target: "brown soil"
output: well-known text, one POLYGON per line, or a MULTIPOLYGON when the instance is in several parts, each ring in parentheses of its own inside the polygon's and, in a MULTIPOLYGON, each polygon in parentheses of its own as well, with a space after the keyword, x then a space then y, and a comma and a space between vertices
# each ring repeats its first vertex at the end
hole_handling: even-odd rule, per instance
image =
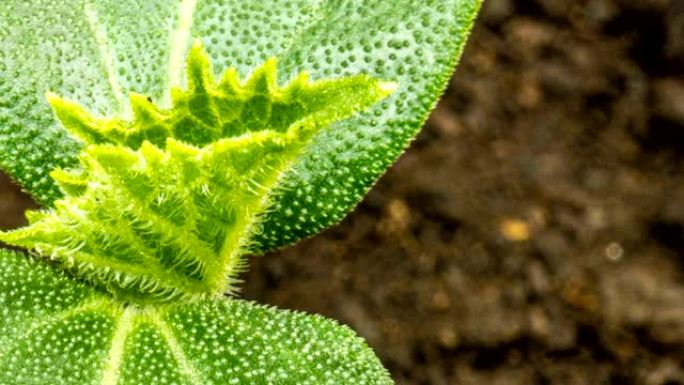
MULTIPOLYGON (((613 384, 684 385, 684 0, 488 0, 450 87, 418 139, 345 222, 294 247, 252 260, 243 293, 248 298, 282 307, 320 313, 350 325, 370 342, 399 384, 511 384, 613 384)), ((13 227, 21 223, 19 213, 28 201, 0 180, 0 226, 13 227)))

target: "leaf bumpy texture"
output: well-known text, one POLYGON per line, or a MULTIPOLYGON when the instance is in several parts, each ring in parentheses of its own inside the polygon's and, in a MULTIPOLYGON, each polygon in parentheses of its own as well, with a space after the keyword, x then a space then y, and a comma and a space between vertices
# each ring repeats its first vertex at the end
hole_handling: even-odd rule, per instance
POLYGON ((218 84, 214 79, 210 61, 199 42, 190 51, 187 67, 188 90, 172 89, 173 105, 170 110, 160 110, 143 95, 131 94, 134 120, 97 118, 76 103, 48 93, 49 101, 64 127, 87 144, 79 158, 81 167, 73 170, 57 169, 51 173, 65 195, 51 210, 28 212, 30 226, 0 235, 0 240, 12 245, 32 249, 41 255, 60 262, 68 270, 112 292, 117 298, 131 302, 154 302, 214 296, 231 291, 236 273, 242 268, 244 255, 269 205, 269 194, 297 156, 306 150, 312 136, 318 132, 389 95, 397 87, 391 83, 380 82, 365 75, 313 82, 304 72, 283 87, 277 86, 276 60, 269 60, 242 83, 234 69, 228 69, 218 84))
POLYGON ((134 92, 145 94, 162 107, 168 107, 172 97, 170 89, 182 84, 182 63, 193 38, 200 37, 218 70, 234 66, 243 75, 270 57, 279 57, 279 81, 290 79, 306 68, 313 78, 332 78, 360 74, 397 82, 400 88, 391 97, 313 137, 309 151, 299 156, 271 196, 272 205, 252 243, 252 252, 265 252, 310 236, 333 224, 347 214, 414 137, 443 90, 457 62, 480 4, 480 0, 271 0, 257 1, 223 0, 120 0, 72 1, 68 7, 54 0, 3 0, 0 7, 0 165, 41 202, 50 205, 63 194, 48 174, 52 169, 75 167, 83 144, 72 137, 56 122, 42 95, 49 90, 77 101, 103 117, 134 113, 124 95, 134 92))
POLYGON ((368 189, 412 140, 437 100, 457 62, 481 0, 263 0, 76 0, 67 4, 53 0, 0 0, 0 166, 46 207, 27 214, 30 226, 0 234, 0 241, 30 250, 50 263, 0 249, 0 385, 172 385, 389 385, 393 383, 371 349, 348 328, 317 316, 278 310, 223 296, 234 291, 245 253, 262 253, 303 239, 337 222, 356 205, 368 189))
POLYGON ((79 283, 49 266, 13 252, 0 250, 0 385, 209 385, 251 384, 312 385, 345 384, 390 385, 391 380, 367 345, 348 328, 321 317, 279 310, 236 299, 209 299, 196 302, 143 307, 125 307, 105 293, 79 283))

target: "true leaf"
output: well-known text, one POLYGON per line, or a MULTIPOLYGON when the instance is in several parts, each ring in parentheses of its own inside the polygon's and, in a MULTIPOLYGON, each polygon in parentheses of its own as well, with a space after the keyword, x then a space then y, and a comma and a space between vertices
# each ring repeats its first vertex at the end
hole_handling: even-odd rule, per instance
POLYGON ((63 126, 87 145, 79 157, 80 167, 72 170, 55 169, 51 174, 66 196, 56 201, 53 210, 28 212, 30 226, 6 233, 0 232, 0 241, 34 250, 42 256, 58 261, 68 270, 110 291, 119 299, 131 302, 154 302, 216 296, 230 290, 234 283, 234 276, 245 263, 242 259, 270 204, 269 195, 296 158, 308 149, 313 135, 328 128, 332 122, 343 119, 389 95, 396 86, 363 75, 313 82, 304 72, 283 87, 278 86, 275 60, 268 61, 242 83, 234 69, 228 69, 218 82, 214 79, 209 58, 198 41, 189 54, 187 67, 188 89, 172 88, 173 107, 161 110, 141 95, 132 94, 133 121, 95 116, 76 103, 51 94, 47 97, 63 126))
POLYGON ((126 385, 155 384, 198 385, 212 384, 219 385, 259 383, 289 385, 348 384, 389 385, 391 381, 373 353, 350 329, 320 317, 273 309, 236 299, 211 299, 193 303, 148 307, 124 306, 107 295, 78 282, 49 266, 13 252, 0 250, 0 384, 23 385, 47 384, 72 385, 126 385))
POLYGON ((265 251, 293 242, 329 226, 345 215, 409 143, 434 105, 458 58, 481 0, 315 1, 160 0, 140 2, 128 0, 70 2, 69 6, 49 0, 7 0, 0 4, 0 165, 40 201, 49 205, 61 194, 47 174, 53 169, 75 166, 82 143, 69 136, 54 118, 42 96, 48 89, 76 101, 102 116, 132 115, 132 106, 125 97, 130 91, 145 94, 166 108, 171 100, 170 88, 183 84, 183 60, 193 37, 202 39, 218 71, 233 66, 243 75, 272 55, 279 58, 280 81, 291 79, 296 73, 309 68, 314 79, 362 74, 397 82, 400 88, 393 96, 360 115, 341 122, 314 137, 310 150, 300 156, 271 197, 273 204, 264 221, 262 230, 252 241, 254 251, 265 251))

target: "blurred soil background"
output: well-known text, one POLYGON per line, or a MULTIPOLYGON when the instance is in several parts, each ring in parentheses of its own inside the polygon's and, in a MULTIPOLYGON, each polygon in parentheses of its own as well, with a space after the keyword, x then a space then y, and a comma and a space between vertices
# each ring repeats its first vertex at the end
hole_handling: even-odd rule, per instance
MULTIPOLYGON (((460 65, 445 94, 417 140, 349 217, 333 228, 294 247, 253 259, 242 290, 245 297, 282 307, 324 314, 350 325, 370 342, 399 385, 482 385, 609 384, 684 385, 684 0, 487 0, 460 65)), ((9 228, 23 224, 22 210, 32 203, 4 178, 0 178, 0 227, 9 228)))

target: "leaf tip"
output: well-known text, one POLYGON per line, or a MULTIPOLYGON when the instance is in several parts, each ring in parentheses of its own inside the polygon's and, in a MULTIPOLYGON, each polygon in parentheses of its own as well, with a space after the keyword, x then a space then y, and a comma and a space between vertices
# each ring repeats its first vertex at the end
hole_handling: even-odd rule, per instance
POLYGON ((201 89, 212 86, 214 83, 211 61, 200 39, 195 39, 189 53, 187 60, 187 75, 189 88, 192 90, 201 89))
POLYGON ((44 95, 46 99, 50 105, 53 105, 53 103, 57 103, 63 99, 60 96, 53 92, 48 90, 49 91, 46 91, 44 95))
POLYGON ((247 89, 251 89, 253 92, 265 94, 273 94, 277 89, 277 79, 278 61, 276 57, 271 57, 266 61, 251 74, 247 82, 246 87, 247 89))
POLYGON ((55 93, 48 91, 45 96, 54 114, 66 130, 76 137, 89 144, 103 142, 107 142, 108 140, 100 127, 101 123, 98 119, 79 104, 66 98, 60 96, 55 93))
POLYGON ((73 114, 77 108, 81 111, 83 110, 80 106, 57 94, 51 91, 45 92, 45 97, 48 103, 55 114, 60 120, 63 120, 64 115, 68 113, 73 114))
POLYGON ((133 92, 129 93, 129 97, 135 118, 142 122, 147 123, 161 119, 161 113, 152 102, 151 98, 145 95, 133 92))
POLYGON ((379 81, 377 85, 380 91, 384 97, 388 96, 395 92, 399 88, 399 84, 397 82, 389 81, 390 82, 384 81, 379 81))

